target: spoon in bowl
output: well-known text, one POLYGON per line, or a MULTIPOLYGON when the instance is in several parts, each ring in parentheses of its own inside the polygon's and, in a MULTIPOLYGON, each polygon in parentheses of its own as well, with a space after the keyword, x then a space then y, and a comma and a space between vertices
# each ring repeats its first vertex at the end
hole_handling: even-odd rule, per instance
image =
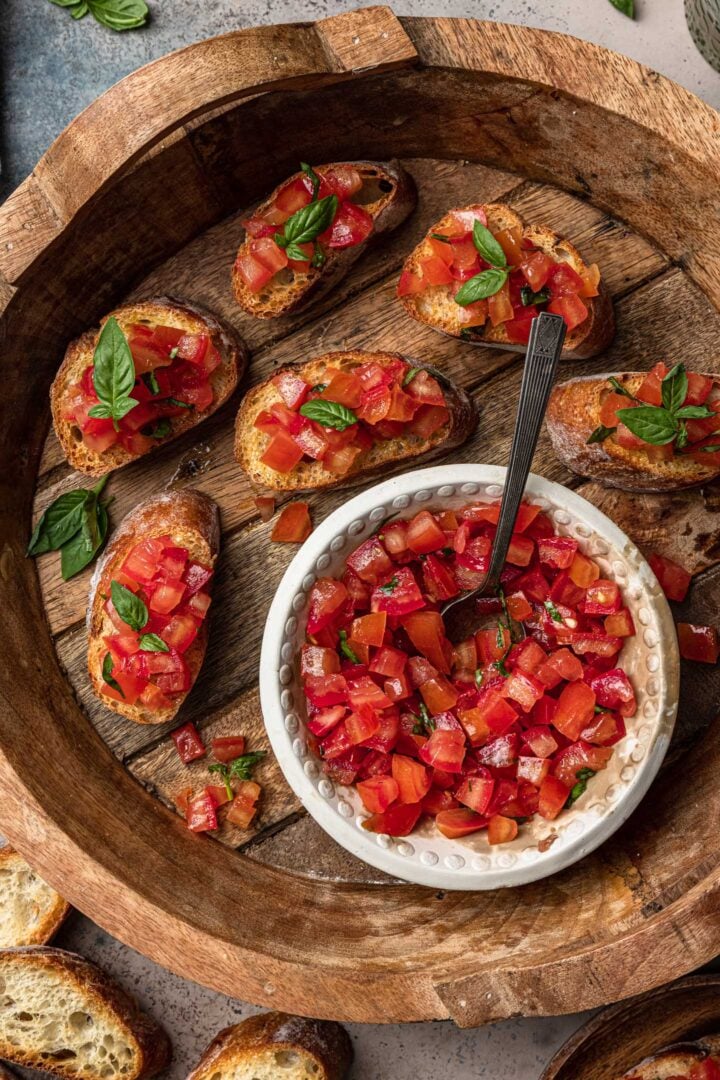
MULTIPOLYGON (((489 561, 488 571, 482 583, 474 589, 447 603, 442 610, 446 636, 455 644, 467 639, 479 629, 478 599, 497 595, 516 519, 525 488, 566 332, 566 324, 561 316, 543 312, 533 321, 525 360, 514 433, 497 526, 489 561)), ((517 624, 522 638, 525 631, 517 624)))

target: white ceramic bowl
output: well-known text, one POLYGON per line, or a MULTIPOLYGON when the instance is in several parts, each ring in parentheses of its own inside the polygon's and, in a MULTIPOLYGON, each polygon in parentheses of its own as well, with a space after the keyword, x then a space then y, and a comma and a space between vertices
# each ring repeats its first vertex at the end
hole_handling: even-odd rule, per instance
POLYGON ((372 487, 346 502, 319 525, 297 553, 281 582, 268 614, 261 655, 260 682, 262 709, 271 745, 288 782, 309 813, 340 844, 355 856, 395 877, 435 888, 473 890, 512 886, 534 881, 567 867, 606 841, 637 807, 656 774, 669 745, 677 710, 679 683, 679 656, 673 619, 659 584, 639 550, 613 522, 573 491, 531 474, 525 495, 548 513, 559 533, 577 538, 583 551, 597 561, 604 575, 620 583, 638 631, 625 647, 620 661, 636 687, 638 714, 627 722, 628 736, 617 745, 607 769, 595 775, 579 803, 552 823, 536 816, 510 844, 490 846, 484 831, 460 840, 448 840, 429 822, 409 836, 397 839, 364 831, 361 823, 368 815, 355 791, 332 783, 306 744, 304 694, 298 672, 298 658, 304 638, 308 596, 317 577, 340 574, 346 557, 386 516, 410 516, 422 508, 457 508, 474 501, 500 497, 506 470, 497 466, 454 464, 409 472, 372 487))

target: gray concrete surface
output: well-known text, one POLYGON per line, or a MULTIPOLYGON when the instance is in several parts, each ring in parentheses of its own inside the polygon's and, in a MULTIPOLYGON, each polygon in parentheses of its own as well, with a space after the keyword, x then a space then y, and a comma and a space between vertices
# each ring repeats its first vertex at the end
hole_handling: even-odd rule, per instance
MULTIPOLYGON (((116 35, 87 18, 78 23, 46 0, 3 0, 0 45, 3 84, 2 189, 5 194, 18 184, 64 125, 108 86, 138 66, 181 45, 234 28, 262 23, 316 18, 358 6, 346 0, 166 0, 149 0, 154 20, 146 29, 116 35)), ((353 1080, 483 1080, 535 1080, 555 1050, 584 1018, 580 1015, 564 1018, 511 1021, 474 1031, 459 1031, 447 1023, 397 1026, 350 1026, 358 1054, 353 1080)), ((470 5, 457 0, 397 0, 397 13, 461 15, 532 25, 574 34, 629 54, 680 82, 715 106, 720 106, 720 78, 696 51, 685 26, 682 0, 638 0, 639 18, 634 24, 604 0, 478 0, 470 5)), ((169 1080, 185 1077, 210 1039, 221 1027, 255 1011, 251 1007, 182 981, 116 941, 81 916, 75 915, 63 932, 59 943, 87 955, 115 974, 168 1027, 177 1051, 169 1080)))

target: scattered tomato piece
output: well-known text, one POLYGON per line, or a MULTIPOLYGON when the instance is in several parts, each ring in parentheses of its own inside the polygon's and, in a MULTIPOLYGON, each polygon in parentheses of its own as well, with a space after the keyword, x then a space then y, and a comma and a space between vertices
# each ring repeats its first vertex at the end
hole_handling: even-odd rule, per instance
POLYGON ((281 512, 271 534, 272 542, 301 543, 306 540, 312 531, 312 523, 308 504, 303 502, 293 502, 286 505, 281 512))

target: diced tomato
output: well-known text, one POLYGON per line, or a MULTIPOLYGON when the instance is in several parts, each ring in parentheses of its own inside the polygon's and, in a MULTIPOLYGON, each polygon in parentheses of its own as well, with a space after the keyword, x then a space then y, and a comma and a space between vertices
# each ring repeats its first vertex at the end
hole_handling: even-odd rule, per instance
POLYGON ((358 745, 372 738, 380 728, 380 718, 378 712, 368 705, 360 705, 345 718, 345 724, 351 744, 358 745))
POLYGON ((394 567, 378 536, 372 536, 362 543, 347 559, 347 564, 357 575, 361 580, 374 585, 394 567))
POLYGON ((593 561, 579 552, 576 552, 568 571, 569 576, 572 582, 582 589, 586 589, 600 577, 600 571, 598 565, 593 561))
POLYGON ((604 620, 604 627, 605 631, 609 636, 622 637, 633 636, 636 632, 633 619, 631 614, 627 608, 623 608, 618 612, 607 616, 604 620))
POLYGON ((386 611, 389 615, 402 616, 418 610, 426 606, 425 601, 412 571, 409 567, 397 567, 384 583, 377 585, 373 590, 371 598, 371 611, 386 611))
POLYGON ((308 699, 315 706, 324 707, 345 703, 348 699, 349 688, 345 677, 339 674, 320 676, 307 676, 305 680, 305 692, 308 699))
POLYGON ((519 670, 515 670, 506 681, 503 690, 503 694, 518 703, 523 711, 529 712, 537 701, 544 695, 545 688, 541 682, 533 676, 519 670))
POLYGON ((616 613, 622 608, 622 600, 619 587, 613 581, 599 579, 588 586, 583 607, 584 612, 589 615, 598 615, 603 616, 616 613))
POLYGON ((601 277, 599 268, 597 264, 592 264, 588 267, 584 267, 580 275, 584 285, 578 294, 584 297, 593 297, 599 295, 599 289, 601 277))
POLYGON ((499 624, 496 629, 481 630, 476 633, 475 638, 478 656, 481 664, 488 665, 500 660, 506 653, 510 647, 511 641, 509 629, 499 624))
POLYGON ((310 203, 312 195, 312 184, 309 190, 305 183, 305 176, 295 178, 283 186, 275 198, 274 206, 289 217, 310 203))
POLYGON ((187 810, 187 825, 190 830, 196 832, 214 831, 218 826, 216 803, 207 788, 188 799, 187 810))
POLYGON ((623 716, 633 716, 636 710, 636 701, 633 687, 625 672, 621 669, 617 668, 600 672, 592 676, 585 676, 597 699, 598 704, 603 707, 619 711, 623 716))
POLYGON ((509 282, 507 279, 500 290, 488 298, 488 310, 490 321, 494 327, 513 318, 513 306, 510 297, 509 282))
POLYGON ((425 766, 414 759, 395 752, 392 757, 392 776, 398 784, 399 791, 398 798, 401 803, 410 804, 418 803, 428 792, 431 782, 431 774, 425 766))
POLYGON ((387 619, 387 614, 383 611, 362 616, 353 620, 350 636, 352 642, 379 647, 383 644, 387 619))
POLYGON ((237 785, 235 797, 229 807, 226 817, 228 823, 244 829, 248 828, 257 812, 257 802, 261 793, 260 785, 254 781, 240 781, 237 785))
POLYGON ((420 687, 420 693, 430 713, 434 715, 453 708, 459 696, 457 689, 441 674, 423 683, 420 687))
POLYGON ((422 259, 419 264, 419 269, 422 274, 423 281, 425 285, 433 286, 449 284, 454 280, 448 263, 442 258, 434 254, 422 259))
POLYGON ((720 643, 717 628, 708 626, 701 626, 685 623, 678 623, 677 628, 680 651, 682 657, 689 660, 713 664, 717 663, 720 652, 720 643))
POLYGON ((444 531, 440 528, 432 514, 426 510, 422 510, 410 521, 407 527, 407 544, 410 549, 417 554, 424 554, 435 551, 447 546, 447 538, 444 531))
POLYGON ((551 757, 558 750, 558 743, 550 728, 544 725, 537 725, 525 730, 523 734, 524 741, 529 747, 537 758, 544 759, 551 757))
POLYGON ((345 716, 347 712, 345 705, 337 705, 316 711, 308 718, 307 723, 308 730, 314 735, 321 739, 330 733, 345 716))
POLYGON ((235 264, 235 270, 249 290, 254 293, 259 293, 270 281, 274 275, 274 271, 269 268, 261 261, 248 252, 240 254, 237 258, 235 264))
POLYGON ((459 773, 462 769, 462 763, 465 756, 465 736, 462 729, 442 729, 438 727, 430 736, 420 749, 419 754, 421 760, 429 766, 440 769, 449 773, 459 773))
POLYGON ((686 598, 693 577, 690 573, 673 561, 660 555, 654 553, 649 556, 649 563, 668 599, 680 602, 686 598))
POLYGON ((529 565, 535 550, 535 545, 533 540, 529 537, 517 534, 513 534, 508 550, 507 557, 507 561, 513 565, 523 567, 529 565))
POLYGON ((458 788, 456 792, 456 799, 478 814, 483 815, 490 804, 495 786, 495 781, 487 768, 482 770, 480 775, 468 776, 458 788))
POLYGON ((518 833, 518 823, 512 818, 506 817, 496 814, 489 818, 488 827, 488 840, 489 844, 494 845, 510 842, 515 839, 518 833))
POLYGON ((537 250, 526 257, 520 264, 520 269, 528 283, 534 292, 539 292, 547 283, 554 265, 551 258, 541 251, 537 250))
POLYGON ((569 537, 554 536, 544 538, 538 542, 538 554, 541 562, 559 569, 566 569, 570 567, 578 547, 577 541, 569 537))
POLYGON ((365 780, 358 782, 356 786, 365 807, 371 814, 383 814, 391 804, 397 800, 399 792, 398 784, 392 776, 382 775, 380 776, 372 776, 365 780))
POLYGON ((442 617, 439 612, 431 611, 418 611, 409 614, 403 618, 403 625, 413 645, 421 655, 425 656, 438 671, 448 675, 451 669, 450 658, 450 648, 444 633, 444 626, 442 617))
POLYGON ((518 713, 498 691, 492 687, 488 687, 480 691, 477 706, 471 712, 476 715, 481 726, 485 726, 491 734, 504 734, 514 723, 518 717, 518 713))
POLYGON ((397 678, 403 675, 408 659, 407 653, 391 647, 381 647, 376 654, 370 665, 370 671, 391 678, 397 678))
POLYGON ((422 808, 419 802, 415 804, 396 804, 390 807, 382 814, 376 814, 363 822, 363 828, 376 833, 399 837, 409 835, 413 830, 420 816, 422 808))
POLYGON ((244 754, 246 742, 245 737, 241 735, 236 735, 232 736, 219 736, 212 739, 211 744, 212 752, 217 761, 222 762, 230 762, 244 754))
POLYGON ((600 421, 602 425, 609 427, 616 427, 619 423, 617 415, 617 410, 627 408, 631 404, 625 396, 615 392, 610 392, 603 399, 600 412, 600 421))
POLYGON ((423 404, 444 407, 446 403, 442 388, 436 379, 426 370, 420 368, 405 388, 408 394, 417 401, 423 404))
POLYGON ((310 595, 307 629, 309 634, 315 634, 322 630, 330 624, 348 600, 348 592, 346 586, 341 582, 331 578, 320 578, 314 585, 310 595))
POLYGON ((372 216, 360 206, 349 202, 341 202, 330 229, 321 235, 320 241, 332 249, 342 249, 362 243, 369 237, 373 230, 374 224, 372 216))
POLYGON ((557 708, 554 715, 553 724, 555 728, 572 741, 578 739, 582 731, 593 717, 596 698, 594 690, 583 681, 577 681, 566 685, 559 696, 557 708))
POLYGON ((423 564, 423 578, 426 590, 433 600, 440 601, 449 599, 457 595, 460 589, 452 570, 439 558, 433 554, 428 554, 423 564))
POLYGON ((450 413, 446 407, 423 405, 417 411, 412 421, 408 423, 407 428, 408 432, 422 439, 429 439, 437 431, 450 422, 450 413))
POLYGON ((584 284, 583 279, 567 262, 558 262, 552 268, 549 275, 548 282, 553 296, 574 296, 582 290, 584 284))
POLYGON ((388 708, 392 703, 373 679, 369 676, 362 676, 348 682, 348 699, 352 707, 357 710, 365 706, 378 710, 388 708))
POLYGON ((552 313, 560 315, 565 321, 570 332, 587 320, 589 310, 578 295, 564 295, 551 299, 547 310, 552 313))
POLYGON ((192 761, 205 756, 206 750, 199 733, 193 722, 189 722, 170 733, 175 745, 180 759, 186 764, 192 761))
POLYGON ((354 372, 335 371, 331 370, 327 373, 330 377, 327 387, 319 394, 321 399, 332 401, 344 405, 350 409, 358 408, 365 392, 361 381, 354 372))
POLYGON ((213 573, 213 569, 197 562, 190 562, 185 571, 182 577, 183 582, 185 586, 185 595, 186 599, 198 593, 208 584, 212 577, 213 573))
POLYGON ((701 405, 705 403, 711 392, 713 387, 713 378, 697 373, 687 372, 688 384, 688 391, 685 400, 684 405, 701 405))
POLYGON ((182 600, 185 592, 185 586, 181 579, 170 579, 158 582, 149 599, 149 611, 165 614, 173 612, 182 600))
POLYGON ((569 788, 574 785, 581 770, 588 769, 597 772, 605 768, 612 754, 612 747, 594 746, 582 741, 578 741, 562 749, 555 758, 553 769, 554 775, 569 788))
POLYGON ((572 682, 582 678, 583 670, 581 661, 571 652, 567 649, 559 649, 550 656, 538 669, 536 673, 537 677, 548 689, 552 689, 564 680, 572 682))
POLYGON ((507 596, 506 603, 509 616, 516 621, 521 622, 531 616, 533 610, 526 597, 522 591, 518 591, 507 596))
MULTIPOLYGON (((175 613, 163 629, 160 635, 167 645, 179 653, 185 653, 197 636, 200 624, 191 614, 175 613)), ((198 597, 192 597, 193 602, 198 597)), ((198 594, 199 597, 207 594, 198 594)))
POLYGON ((294 502, 286 505, 281 512, 275 524, 271 534, 271 540, 275 542, 298 543, 304 542, 312 531, 312 523, 308 504, 303 502, 294 502))
POLYGON ((459 808, 441 811, 435 818, 435 822, 442 835, 449 839, 458 839, 471 834, 487 827, 488 819, 470 809, 459 808))
POLYGON ((554 820, 563 808, 570 793, 570 788, 556 777, 551 775, 546 777, 541 784, 538 813, 547 820, 554 820))
POLYGON ((310 388, 304 380, 290 369, 285 369, 274 376, 272 382, 278 391, 284 402, 290 408, 297 411, 307 398, 310 388))
POLYGON ((408 295, 416 295, 424 291, 426 284, 423 279, 421 272, 417 272, 409 269, 404 269, 401 273, 397 288, 397 295, 401 298, 408 295))

